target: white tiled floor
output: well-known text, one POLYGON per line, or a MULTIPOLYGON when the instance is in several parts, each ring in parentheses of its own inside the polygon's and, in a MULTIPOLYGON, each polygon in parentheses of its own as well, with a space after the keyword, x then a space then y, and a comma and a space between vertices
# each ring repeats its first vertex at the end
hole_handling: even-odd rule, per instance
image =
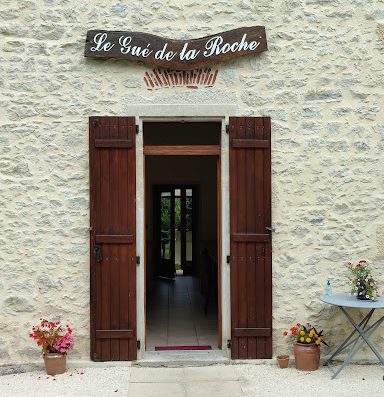
POLYGON ((218 339, 218 328, 217 305, 212 297, 209 303, 206 315, 204 312, 205 298, 200 292, 199 279, 188 276, 178 276, 175 281, 171 281, 163 279, 156 280, 152 294, 147 299, 147 327, 146 350, 155 350, 155 346, 164 346, 187 345, 197 346, 200 345, 210 345, 213 349, 217 349, 218 339))

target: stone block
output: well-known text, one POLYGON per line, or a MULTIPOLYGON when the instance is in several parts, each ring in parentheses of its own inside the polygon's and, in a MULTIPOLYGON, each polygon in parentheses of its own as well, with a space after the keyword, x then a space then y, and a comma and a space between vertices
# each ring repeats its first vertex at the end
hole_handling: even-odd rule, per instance
POLYGON ((16 296, 11 296, 7 298, 6 298, 4 302, 4 307, 5 307, 7 311, 15 312, 16 313, 31 312, 35 310, 35 308, 30 302, 30 301, 25 298, 16 296))

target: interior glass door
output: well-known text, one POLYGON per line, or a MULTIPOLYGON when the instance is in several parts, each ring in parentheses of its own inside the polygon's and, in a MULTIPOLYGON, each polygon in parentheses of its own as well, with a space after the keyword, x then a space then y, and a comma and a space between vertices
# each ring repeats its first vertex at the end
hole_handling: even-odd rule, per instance
POLYGON ((170 187, 160 187, 157 191, 156 198, 157 202, 154 207, 158 211, 157 218, 157 230, 155 230, 155 238, 157 241, 157 275, 165 278, 174 279, 176 275, 193 275, 194 243, 195 239, 194 218, 194 188, 182 186, 172 186, 170 187))
POLYGON ((159 277, 163 277, 173 279, 175 275, 175 200, 174 189, 168 189, 166 190, 160 190, 158 198, 160 202, 158 206, 160 222, 158 223, 160 229, 156 233, 160 241, 159 245, 160 249, 157 273, 159 277))

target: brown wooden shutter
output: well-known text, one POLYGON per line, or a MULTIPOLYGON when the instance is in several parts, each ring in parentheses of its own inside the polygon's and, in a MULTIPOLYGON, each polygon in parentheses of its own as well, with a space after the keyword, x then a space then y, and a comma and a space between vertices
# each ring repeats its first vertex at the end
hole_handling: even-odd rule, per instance
POLYGON ((267 228, 271 228, 271 125, 269 117, 235 117, 229 119, 230 157, 230 174, 231 250, 230 264, 231 268, 231 350, 232 358, 246 359, 263 358, 272 358, 272 264, 271 231, 267 228))
POLYGON ((91 117, 89 121, 90 167, 90 182, 91 204, 90 212, 91 232, 91 359, 98 361, 121 360, 133 360, 137 358, 136 307, 136 178, 135 153, 135 117, 91 117))

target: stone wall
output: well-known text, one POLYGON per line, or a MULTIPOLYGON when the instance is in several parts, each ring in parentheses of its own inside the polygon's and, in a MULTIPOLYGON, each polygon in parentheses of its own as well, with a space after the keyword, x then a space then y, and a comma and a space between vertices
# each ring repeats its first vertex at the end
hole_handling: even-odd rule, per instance
MULTIPOLYGON (((38 350, 28 338, 28 329, 41 316, 70 320, 77 335, 76 349, 70 357, 87 360, 89 356, 89 250, 88 143, 87 124, 89 115, 125 115, 129 105, 159 103, 237 104, 239 115, 272 116, 273 148, 273 303, 274 354, 288 350, 289 343, 280 335, 292 322, 309 320, 320 325, 334 345, 346 334, 346 321, 337 311, 319 302, 327 276, 334 275, 336 290, 348 290, 344 262, 363 257, 371 261, 383 293, 384 235, 384 190, 383 171, 384 113, 381 107, 384 99, 383 27, 384 0, 232 0, 126 1, 116 2, 60 0, 2 0, 0 6, 0 247, 0 363, 27 362, 36 358, 38 350), (95 61, 83 57, 86 30, 93 28, 136 30, 181 39, 204 36, 247 25, 266 25, 269 52, 217 65, 218 79, 214 87, 192 91, 182 87, 148 92, 143 79, 147 67, 121 61, 95 61)), ((377 341, 383 350, 384 339, 379 335, 377 341)))

